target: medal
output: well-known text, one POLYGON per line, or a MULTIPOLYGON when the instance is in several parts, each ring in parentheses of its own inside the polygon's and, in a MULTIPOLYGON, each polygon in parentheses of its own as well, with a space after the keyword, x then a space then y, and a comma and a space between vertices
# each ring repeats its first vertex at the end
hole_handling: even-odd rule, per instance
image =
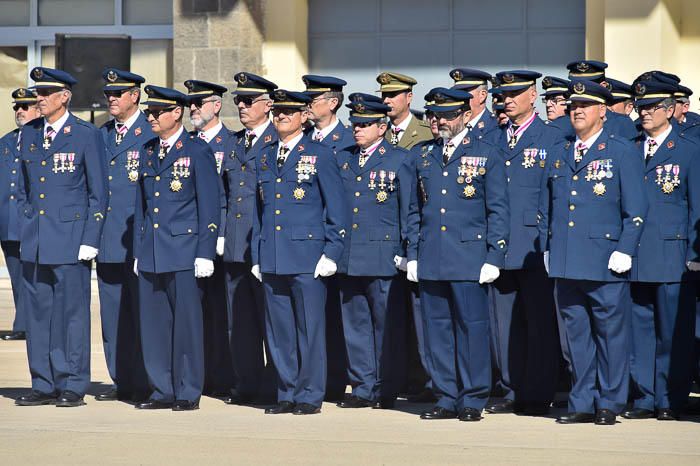
POLYGON ((302 200, 305 196, 305 191, 303 188, 299 187, 298 187, 293 190, 293 195, 294 199, 298 200, 302 200))
POLYGON ((130 170, 128 174, 128 179, 132 182, 136 182, 138 179, 139 175, 137 170, 130 170))
POLYGON ((461 175, 457 177, 457 182, 458 184, 462 184, 466 181, 465 180, 464 176, 461 176, 461 175))
POLYGON ((388 199, 388 195, 386 191, 378 191, 376 195, 377 202, 383 203, 384 202, 388 199))
POLYGON ((666 194, 670 194, 674 191, 675 187, 673 183, 669 181, 667 181, 663 183, 662 188, 662 192, 666 194))
POLYGON ((593 191, 597 196, 601 196, 605 194, 606 190, 606 187, 604 183, 600 182, 597 182, 593 187, 593 191))
POLYGON ((474 196, 476 192, 476 188, 472 185, 468 185, 464 187, 463 194, 464 192, 465 197, 470 198, 474 196))
POLYGON ((487 170, 483 167, 480 167, 478 171, 479 175, 485 175, 486 171, 487 170))
POLYGON ((171 191, 175 192, 179 192, 182 188, 182 182, 178 179, 173 179, 170 183, 170 187, 171 191))

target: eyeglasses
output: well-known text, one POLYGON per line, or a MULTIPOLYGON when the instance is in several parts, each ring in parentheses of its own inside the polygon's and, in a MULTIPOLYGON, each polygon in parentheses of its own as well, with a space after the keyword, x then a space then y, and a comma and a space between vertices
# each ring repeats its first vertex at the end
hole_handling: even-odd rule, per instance
POLYGON ((327 100, 331 98, 332 97, 324 96, 320 96, 322 97, 317 97, 313 99, 310 103, 310 105, 313 105, 323 100, 327 100))
POLYGON ((178 107, 168 107, 166 108, 158 109, 156 110, 146 109, 145 108, 144 113, 146 117, 153 116, 153 118, 157 120, 162 114, 167 113, 173 111, 173 110, 178 107))
POLYGON ((29 108, 34 106, 34 104, 30 105, 31 104, 15 104, 14 106, 13 104, 13 109, 15 112, 20 109, 24 110, 22 111, 27 111, 29 108))
POLYGON ((210 100, 202 99, 193 99, 189 101, 190 105, 193 105, 198 108, 202 108, 206 103, 217 101, 214 99, 208 99, 210 100))
POLYGON ((373 120, 375 121, 362 122, 358 122, 352 123, 353 127, 362 128, 366 128, 379 123, 378 122, 377 120, 373 120))
POLYGON ((657 110, 666 108, 662 105, 656 105, 652 107, 648 106, 636 106, 635 104, 635 110, 639 115, 643 112, 649 114, 655 113, 657 110))
POLYGON ((243 103, 246 107, 250 107, 257 102, 266 101, 270 100, 271 99, 265 98, 259 98, 255 99, 255 98, 250 96, 246 96, 236 95, 233 100, 236 105, 243 103))
POLYGON ((129 91, 129 89, 124 89, 126 90, 114 90, 104 91, 103 93, 106 99, 113 98, 111 97, 118 99, 125 93, 129 91))
POLYGON ((541 99, 544 104, 562 105, 566 105, 566 99, 561 97, 557 98, 551 98, 545 97, 541 99))

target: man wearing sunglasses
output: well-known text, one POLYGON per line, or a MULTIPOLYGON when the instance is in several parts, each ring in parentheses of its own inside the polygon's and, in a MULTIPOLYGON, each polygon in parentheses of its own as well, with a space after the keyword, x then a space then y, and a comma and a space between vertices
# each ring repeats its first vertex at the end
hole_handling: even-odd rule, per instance
POLYGON ((234 77, 238 87, 232 92, 243 129, 230 138, 225 149, 222 174, 227 198, 227 208, 225 236, 224 260, 227 300, 229 347, 234 375, 234 384, 224 402, 228 404, 239 404, 257 401, 269 402, 276 399, 277 376, 265 336, 265 311, 262 285, 251 273, 251 242, 252 226, 255 219, 255 205, 257 192, 256 157, 269 147, 276 146, 278 139, 277 133, 270 119, 272 103, 271 96, 277 85, 257 75, 246 72, 239 72, 234 77))
MULTIPOLYGON (((228 349, 225 278, 223 262, 221 258, 225 248, 224 228, 221 228, 217 240, 217 257, 215 261, 214 273, 211 277, 199 279, 198 282, 202 291, 202 304, 204 312, 204 347, 205 371, 204 394, 220 398, 227 397, 233 385, 233 372, 228 349)), ((213 83, 197 80, 188 80, 184 82, 187 92, 190 121, 195 129, 190 136, 200 139, 210 146, 213 153, 218 173, 221 174, 226 148, 234 134, 219 120, 222 107, 222 96, 227 92, 227 88, 213 83)), ((221 218, 219 223, 223 226, 226 219, 226 196, 222 182, 220 189, 221 218)))
POLYGON ((15 316, 11 332, 1 338, 8 341, 15 340, 24 340, 26 336, 26 320, 24 308, 21 304, 21 267, 19 249, 19 240, 17 200, 17 191, 18 179, 21 167, 20 160, 20 130, 28 122, 40 117, 40 113, 37 104, 36 92, 32 89, 20 88, 12 92, 15 121, 17 128, 4 136, 0 141, 0 156, 4 165, 0 173, 0 240, 10 278, 15 308, 15 316))
POLYGON ((68 109, 72 95, 71 88, 78 82, 69 74, 60 70, 38 67, 31 71, 37 93, 38 106, 42 116, 25 125, 21 132, 21 158, 23 162, 19 179, 18 200, 23 286, 23 304, 27 310, 27 346, 33 392, 17 399, 16 404, 22 406, 53 404, 64 407, 84 405, 83 397, 90 384, 90 283, 91 261, 97 256, 107 208, 107 194, 104 146, 99 130, 92 125, 77 118, 68 109))
POLYGON ((138 108, 141 96, 140 86, 145 80, 142 76, 114 68, 106 68, 103 73, 104 86, 103 91, 112 119, 100 128, 105 149, 109 197, 105 225, 97 258, 97 272, 103 345, 108 369, 113 385, 110 389, 95 396, 96 401, 107 401, 119 399, 139 401, 148 396, 148 386, 140 344, 140 336, 138 324, 138 281, 130 271, 133 263, 133 239, 134 201, 141 160, 145 156, 141 149, 144 143, 154 137, 145 116, 138 108))

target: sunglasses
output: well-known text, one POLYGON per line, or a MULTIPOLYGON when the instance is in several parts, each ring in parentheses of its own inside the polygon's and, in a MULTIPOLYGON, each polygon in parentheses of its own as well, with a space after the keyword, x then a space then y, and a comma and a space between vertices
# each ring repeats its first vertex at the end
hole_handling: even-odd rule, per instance
POLYGON ((366 128, 379 123, 376 120, 375 121, 361 122, 352 123, 353 127, 362 128, 366 128))
POLYGON ((439 112, 427 111, 425 116, 429 119, 444 119, 448 121, 454 120, 463 114, 463 112, 459 110, 444 112, 439 112))
POLYGON ((178 107, 169 107, 165 108, 156 110, 146 109, 144 111, 145 116, 148 118, 149 116, 153 116, 155 120, 156 119, 160 119, 159 118, 162 114, 167 113, 173 111, 173 110, 178 107))
POLYGON ((301 113, 303 109, 299 108, 277 107, 279 108, 273 108, 272 110, 273 116, 277 116, 281 114, 289 116, 292 116, 297 113, 301 113))
POLYGON ((247 107, 249 107, 258 102, 271 100, 270 99, 264 98, 259 98, 255 99, 255 98, 250 96, 246 96, 236 95, 233 99, 235 104, 238 105, 242 103, 247 107))
POLYGON ((193 99, 189 101, 189 105, 194 105, 196 108, 201 109, 206 103, 215 102, 215 100, 195 99, 193 99))
POLYGON ((38 88, 40 89, 36 89, 36 93, 38 96, 47 97, 51 95, 59 92, 63 90, 64 89, 58 88, 38 88))
POLYGON ((13 104, 13 109, 15 112, 20 109, 24 110, 22 111, 27 111, 29 108, 34 106, 36 104, 15 104, 14 106, 13 104))
POLYGON ((130 90, 126 89, 124 90, 116 90, 104 91, 103 93, 106 99, 112 98, 122 98, 120 97, 130 90))

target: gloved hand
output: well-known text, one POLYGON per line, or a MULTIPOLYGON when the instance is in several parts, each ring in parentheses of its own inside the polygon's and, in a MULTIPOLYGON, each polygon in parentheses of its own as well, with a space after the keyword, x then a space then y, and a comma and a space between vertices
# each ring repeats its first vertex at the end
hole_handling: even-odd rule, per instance
POLYGON ((80 245, 78 255, 78 261, 90 261, 96 257, 98 253, 98 249, 87 245, 80 245))
POLYGON ((260 267, 257 263, 256 265, 253 265, 251 269, 251 274, 260 282, 262 282, 262 275, 260 271, 260 267))
POLYGON ((692 272, 700 271, 700 262, 696 262, 690 261, 688 262, 687 263, 687 267, 689 271, 694 271, 692 272))
POLYGON ((203 278, 210 277, 214 272, 214 265, 213 261, 208 259, 202 258, 196 258, 194 263, 195 273, 195 278, 203 278))
POLYGON ((319 260, 316 266, 314 274, 314 278, 323 277, 327 277, 331 276, 337 272, 337 266, 335 262, 327 258, 324 253, 319 260))
POLYGON ((544 251, 543 256, 545 269, 548 275, 549 273, 549 251, 544 251))
POLYGON ((484 263, 482 267, 480 272, 479 283, 482 284, 492 283, 494 281, 500 276, 500 272, 499 268, 488 263, 484 263))
POLYGON ((418 282, 418 274, 417 276, 418 265, 416 260, 412 260, 407 262, 406 266, 407 272, 407 279, 412 282, 418 282))
POLYGON ((632 263, 632 257, 626 254, 614 250, 609 259, 608 268, 613 271, 619 274, 625 273, 631 269, 632 263))
POLYGON ((219 237, 217 238, 216 249, 216 254, 220 256, 224 256, 225 237, 219 237))
POLYGON ((394 259, 395 267, 400 270, 406 272, 407 270, 407 260, 405 257, 401 257, 395 254, 394 259))
POLYGON ((136 258, 134 258, 133 270, 134 274, 138 276, 138 259, 136 258))

